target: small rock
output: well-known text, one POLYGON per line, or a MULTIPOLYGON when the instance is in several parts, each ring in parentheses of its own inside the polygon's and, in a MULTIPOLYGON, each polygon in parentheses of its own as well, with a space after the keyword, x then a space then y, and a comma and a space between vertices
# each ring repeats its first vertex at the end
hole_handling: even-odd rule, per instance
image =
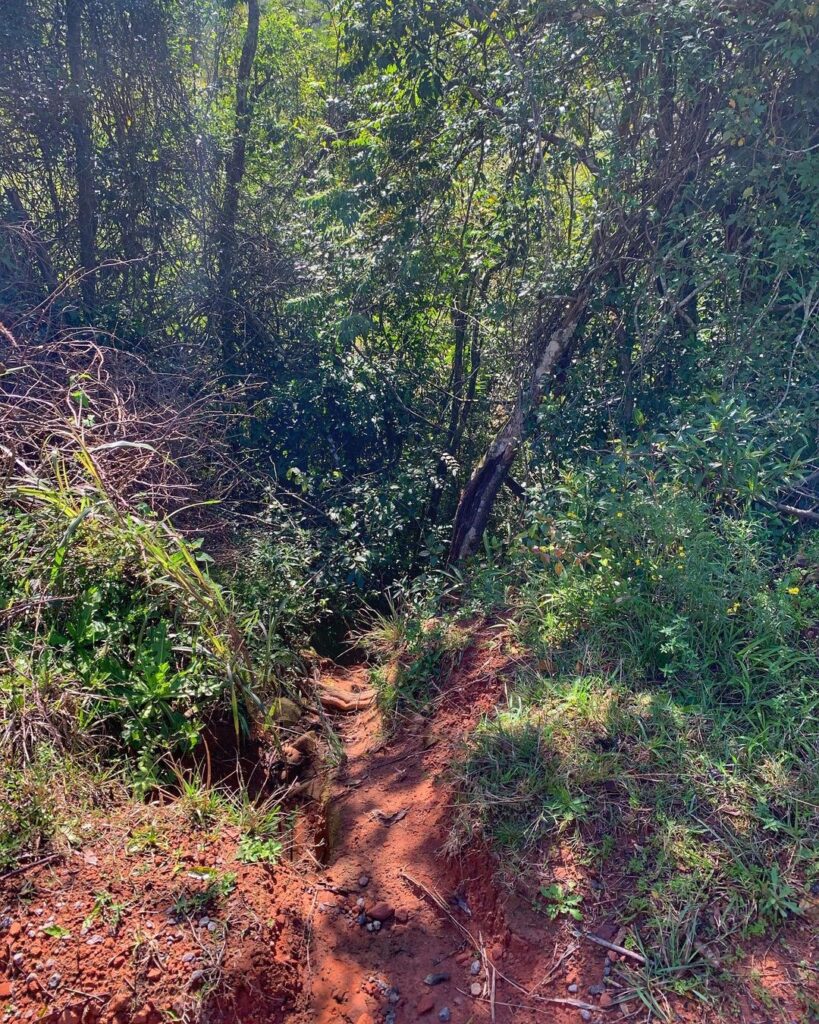
POLYGON ((481 964, 480 960, 474 960, 470 966, 470 971, 471 975, 476 976, 480 973, 481 969, 481 964))
POLYGON ((579 987, 576 983, 572 983, 567 986, 567 991, 573 994, 578 992, 579 987))
POLYGON ((435 986, 447 981, 451 978, 449 973, 442 972, 440 973, 432 973, 427 975, 424 979, 424 983, 429 986, 435 986))
POLYGON ((612 968, 612 964, 607 960, 604 964, 603 973, 604 977, 608 977, 611 973, 612 968))
POLYGON ((90 946, 95 946, 104 943, 104 936, 98 934, 93 936, 86 940, 86 944, 90 946))
POLYGON ((593 996, 597 996, 602 995, 605 990, 603 984, 596 984, 588 987, 588 993, 593 996))
POLYGON ((207 927, 210 922, 209 917, 205 916, 200 918, 198 923, 200 927, 207 927))
POLYGON ((391 905, 384 902, 379 902, 368 910, 368 916, 374 920, 382 923, 392 918, 395 914, 395 910, 391 905))
POLYGON ((13 953, 11 960, 14 967, 19 969, 22 965, 24 961, 24 954, 20 951, 13 953))
POLYGON ((198 985, 204 980, 205 976, 205 971, 200 969, 193 971, 190 977, 190 981, 191 985, 198 985))
POLYGON ((35 974, 28 975, 26 987, 28 992, 33 995, 39 993, 41 987, 39 981, 39 980, 35 974))
POLYGON ((588 1022, 592 1020, 592 1014, 589 1010, 583 1009, 580 1012, 581 1019, 585 1022, 588 1022))
POLYGON ((207 926, 208 932, 212 933, 216 931, 218 926, 217 922, 214 921, 210 921, 207 926))
POLYGON ((470 988, 470 992, 473 997, 479 997, 483 991, 483 987, 480 983, 476 982, 471 984, 470 988))
POLYGON ((416 1004, 416 1013, 418 1016, 422 1016, 434 1010, 435 1002, 434 998, 430 993, 421 997, 416 1004))
POLYGON ((162 970, 158 967, 153 967, 148 970, 147 975, 147 979, 150 981, 155 982, 161 979, 162 975, 162 970))
POLYGON ((357 917, 357 923, 362 927, 366 926, 368 922, 366 914, 362 913, 357 917))
POLYGON ((372 930, 375 932, 379 932, 382 926, 381 921, 376 919, 372 923, 372 930))
POLYGON ((445 1024, 451 1020, 451 1012, 448 1007, 444 1006, 439 1010, 438 1015, 439 1020, 445 1024))
POLYGON ((468 950, 464 950, 456 955, 455 960, 457 964, 464 966, 471 960, 472 956, 471 952, 468 950))
POLYGON ((7 999, 11 997, 12 993, 12 987, 10 981, 0 981, 0 998, 7 999))
POLYGON ((605 991, 600 998, 599 1005, 601 1009, 608 1009, 614 1005, 614 1000, 611 994, 605 991))
POLYGON ((399 991, 394 988, 389 990, 388 996, 388 1000, 390 1004, 395 1005, 399 1003, 401 997, 399 991))
POLYGON ((112 1015, 117 1016, 127 1011, 131 1001, 131 996, 129 992, 123 991, 114 995, 108 1005, 108 1009, 112 1015))
POLYGON ((366 887, 369 883, 370 879, 367 875, 361 875, 358 879, 358 885, 362 888, 366 887))
POLYGON ((370 922, 366 924, 366 928, 368 932, 373 932, 375 931, 374 922, 370 922))
POLYGON ((619 954, 613 950, 609 950, 607 953, 607 961, 614 963, 618 962, 620 958, 620 954, 619 954))
POLYGON ((49 978, 47 984, 49 989, 56 989, 60 985, 62 978, 60 972, 54 972, 49 978))
POLYGON ((396 1014, 395 1010, 391 1009, 385 1013, 384 1018, 384 1024, 396 1024, 396 1014))
POLYGON ((196 954, 192 952, 188 952, 183 955, 181 959, 183 963, 188 963, 193 962, 196 958, 196 954))
POLYGON ((359 897, 356 901, 356 907, 362 910, 365 906, 365 901, 363 897, 359 897))

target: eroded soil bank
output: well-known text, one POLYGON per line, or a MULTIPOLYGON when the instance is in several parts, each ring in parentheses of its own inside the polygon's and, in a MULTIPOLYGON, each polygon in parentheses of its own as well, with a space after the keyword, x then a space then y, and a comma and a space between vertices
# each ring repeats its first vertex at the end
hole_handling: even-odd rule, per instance
MULTIPOLYGON (((539 913, 525 884, 516 892, 497 883, 497 866, 478 838, 454 850, 452 835, 455 796, 447 772, 464 738, 483 714, 491 715, 516 662, 496 633, 479 633, 429 716, 406 716, 388 738, 376 706, 334 716, 345 753, 313 789, 314 802, 297 819, 294 853, 274 866, 237 862, 238 829, 195 822, 177 805, 123 809, 104 823, 89 823, 88 836, 71 837, 74 851, 2 881, 0 1015, 5 1020, 153 1024, 171 1020, 361 1024, 450 1021, 454 1024, 647 1020, 650 1011, 638 999, 625 999, 619 976, 621 955, 596 941, 622 943, 623 876, 614 857, 604 879, 585 868, 567 843, 544 852, 547 871, 555 881, 573 881, 585 891, 583 929, 595 938, 578 937, 574 921, 539 913)), ((671 1010, 679 1021, 802 1022, 807 1002, 804 962, 816 964, 811 922, 802 919, 731 966, 733 981, 720 1008, 672 998, 671 1010)), ((368 688, 365 668, 349 667, 327 670, 330 686, 353 701, 368 688)))

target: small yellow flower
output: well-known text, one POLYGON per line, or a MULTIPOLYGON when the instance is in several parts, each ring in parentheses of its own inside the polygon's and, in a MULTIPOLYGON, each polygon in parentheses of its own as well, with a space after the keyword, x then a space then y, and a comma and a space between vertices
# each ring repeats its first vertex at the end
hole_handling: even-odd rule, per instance
POLYGON ((800 588, 797 586, 794 586, 787 588, 787 592, 792 595, 798 595, 800 592, 800 588))
POLYGON ((616 514, 617 519, 618 518, 622 518, 623 516, 623 512, 618 511, 616 514))
POLYGON ((637 558, 635 561, 636 566, 641 564, 641 559, 637 558))

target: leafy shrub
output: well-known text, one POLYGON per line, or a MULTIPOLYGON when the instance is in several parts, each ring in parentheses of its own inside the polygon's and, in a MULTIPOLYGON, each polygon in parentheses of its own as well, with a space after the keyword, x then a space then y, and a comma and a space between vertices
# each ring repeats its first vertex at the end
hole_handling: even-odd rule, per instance
POLYGON ((592 666, 658 682, 667 679, 720 702, 772 697, 791 681, 816 671, 817 659, 803 633, 819 606, 809 587, 801 586, 802 573, 763 513, 715 510, 701 492, 687 490, 676 480, 660 479, 640 466, 618 459, 566 471, 549 499, 530 509, 530 525, 523 542, 521 599, 527 634, 542 650, 561 651, 592 666))
POLYGON ((620 913, 638 922, 647 943, 672 965, 698 957, 686 937, 714 918, 713 938, 762 933, 798 913, 815 855, 817 738, 804 724, 816 719, 819 542, 813 533, 784 526, 761 499, 796 470, 793 464, 755 439, 753 419, 735 406, 721 411, 708 407, 691 411, 689 424, 632 451, 617 442, 610 453, 578 456, 548 488, 530 487, 521 532, 488 546, 488 558, 460 588, 467 606, 487 601, 504 612, 528 658, 504 703, 477 725, 453 771, 458 784, 458 815, 453 847, 480 833, 498 850, 509 877, 529 869, 540 883, 547 913, 567 913, 545 863, 558 835, 578 856, 622 863, 624 850, 632 851, 626 870, 629 894, 620 913))
POLYGON ((0 505, 0 532, 5 542, 0 567, 0 598, 7 635, 0 687, 4 750, 21 764, 34 758, 38 744, 46 740, 64 751, 91 747, 129 750, 135 758, 138 786, 151 785, 163 756, 193 749, 210 714, 231 712, 237 727, 253 713, 255 678, 238 627, 223 593, 209 575, 200 544, 186 542, 168 523, 145 508, 121 507, 106 492, 101 481, 89 473, 85 487, 68 484, 61 456, 56 456, 54 480, 32 479, 8 485, 0 505))

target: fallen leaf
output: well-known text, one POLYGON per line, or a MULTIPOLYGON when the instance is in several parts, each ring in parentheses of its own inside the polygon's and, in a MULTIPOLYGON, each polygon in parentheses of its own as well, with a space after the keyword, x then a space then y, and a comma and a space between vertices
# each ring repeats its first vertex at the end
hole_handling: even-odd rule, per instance
POLYGON ((372 816, 378 819, 384 826, 389 826, 401 820, 407 815, 409 808, 405 808, 389 814, 380 809, 373 809, 372 816))

